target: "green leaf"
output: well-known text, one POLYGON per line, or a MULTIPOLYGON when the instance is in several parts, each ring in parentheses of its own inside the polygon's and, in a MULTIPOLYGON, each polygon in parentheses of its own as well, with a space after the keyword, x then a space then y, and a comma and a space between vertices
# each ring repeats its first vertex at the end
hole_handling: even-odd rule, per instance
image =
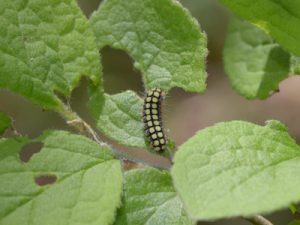
POLYGON ((298 205, 294 203, 292 203, 289 207, 293 214, 300 213, 300 209, 298 205))
POLYGON ((220 123, 199 132, 180 147, 175 156, 174 165, 171 172, 175 187, 182 199, 188 213, 192 219, 209 220, 238 216, 248 216, 259 213, 268 213, 288 206, 293 202, 298 202, 300 199, 300 176, 299 172, 300 168, 300 148, 278 121, 269 121, 267 126, 261 126, 246 122, 238 121, 220 123))
POLYGON ((21 147, 32 141, 25 138, 11 139, 0 139, 0 158, 1 162, 0 167, 0 225, 39 225, 76 224, 80 225, 91 224, 99 224, 104 225, 113 223, 116 209, 120 205, 122 186, 122 175, 119 161, 114 159, 107 146, 99 146, 94 142, 82 136, 60 131, 52 131, 46 133, 37 140, 43 142, 43 147, 41 151, 33 155, 27 164, 20 161, 19 154, 21 147), (35 183, 35 179, 41 176, 55 176, 56 180, 55 184, 49 184, 44 186, 40 186, 35 183))
POLYGON ((300 75, 300 57, 293 55, 291 57, 291 74, 295 74, 300 75))
POLYGON ((200 31, 199 25, 195 19, 176 1, 172 0, 130 0, 126 1, 120 0, 105 0, 97 11, 91 16, 91 22, 97 41, 98 47, 102 48, 107 45, 126 51, 135 60, 135 67, 142 71, 144 82, 147 89, 158 87, 163 88, 166 92, 173 87, 180 87, 187 91, 202 92, 206 89, 205 80, 206 80, 205 59, 207 54, 205 34, 200 31))
POLYGON ((280 82, 289 76, 290 72, 290 54, 286 52, 263 31, 260 29, 247 22, 234 17, 231 19, 224 49, 224 64, 226 72, 234 89, 243 96, 250 99, 264 99, 277 90, 280 82))
POLYGON ((181 201, 177 196, 172 184, 171 175, 166 171, 162 171, 152 168, 146 168, 142 169, 136 169, 125 173, 125 181, 124 186, 125 192, 124 194, 123 205, 118 214, 116 225, 188 225, 192 224, 185 214, 181 201))
MULTIPOLYGON (((152 151, 145 135, 144 125, 142 120, 143 100, 134 92, 129 90, 118 94, 113 95, 103 94, 99 87, 91 87, 89 93, 90 97, 89 108, 92 116, 96 121, 96 127, 108 137, 125 146, 137 148, 146 148, 153 152, 157 154, 154 150, 152 151)), ((169 157, 171 152, 175 149, 175 143, 170 139, 168 139, 167 150, 158 154, 165 157, 169 157)))
POLYGON ((290 223, 287 225, 300 225, 300 220, 295 220, 290 223))
POLYGON ((8 129, 11 125, 11 120, 7 115, 2 112, 0 112, 0 135, 2 135, 6 129, 8 129))
POLYGON ((128 91, 114 95, 102 94, 98 88, 91 88, 89 108, 93 117, 96 121, 96 125, 104 134, 123 145, 133 147, 145 148, 146 146, 143 126, 142 119, 142 114, 143 100, 132 91, 128 91))
POLYGON ((298 1, 274 0, 221 0, 221 2, 231 9, 234 13, 246 19, 262 29, 277 41, 281 45, 289 51, 293 53, 298 56, 300 56, 300 12, 299 14, 300 2, 298 1))
POLYGON ((41 0, 16 0, 12 1, 8 0, 0 0, 0 87, 6 88, 22 95, 34 102, 45 108, 50 108, 58 110, 62 109, 62 103, 55 94, 55 91, 65 96, 69 96, 73 88, 77 86, 82 75, 89 77, 95 84, 99 83, 100 66, 98 52, 92 30, 89 27, 88 21, 81 12, 75 1, 71 0, 66 0, 62 1, 52 0, 47 1, 41 0))

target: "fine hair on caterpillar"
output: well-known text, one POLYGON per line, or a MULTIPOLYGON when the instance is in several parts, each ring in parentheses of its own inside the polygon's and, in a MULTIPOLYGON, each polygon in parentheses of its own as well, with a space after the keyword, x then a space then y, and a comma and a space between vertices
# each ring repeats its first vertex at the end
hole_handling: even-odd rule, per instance
POLYGON ((144 99, 143 114, 143 119, 145 131, 148 138, 151 146, 153 150, 160 152, 166 149, 167 140, 163 129, 161 110, 161 105, 163 98, 164 100, 165 93, 159 88, 153 88, 155 89, 148 90, 144 99))

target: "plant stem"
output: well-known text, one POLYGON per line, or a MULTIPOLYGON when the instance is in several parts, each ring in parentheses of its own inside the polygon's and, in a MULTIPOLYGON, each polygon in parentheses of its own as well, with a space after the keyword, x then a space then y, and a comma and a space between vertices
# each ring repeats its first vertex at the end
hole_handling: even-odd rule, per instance
POLYGON ((169 169, 169 166, 162 166, 158 164, 154 163, 150 163, 143 159, 138 158, 127 153, 123 152, 111 147, 105 142, 100 139, 96 131, 94 131, 92 127, 81 118, 67 106, 65 106, 64 110, 59 111, 58 113, 65 119, 67 124, 74 128, 80 133, 88 137, 93 140, 98 144, 101 146, 109 146, 116 158, 117 158, 123 161, 128 160, 138 165, 142 163, 142 164, 146 164, 157 168, 164 169, 169 169))
POLYGON ((64 109, 64 110, 59 111, 58 113, 65 119, 67 124, 74 128, 82 134, 92 139, 100 145, 105 145, 106 143, 101 141, 97 133, 97 132, 94 131, 91 126, 87 123, 68 107, 66 105, 64 109))
POLYGON ((254 225, 274 225, 274 224, 262 216, 260 215, 254 215, 253 217, 247 218, 243 218, 246 220, 250 222, 254 225))

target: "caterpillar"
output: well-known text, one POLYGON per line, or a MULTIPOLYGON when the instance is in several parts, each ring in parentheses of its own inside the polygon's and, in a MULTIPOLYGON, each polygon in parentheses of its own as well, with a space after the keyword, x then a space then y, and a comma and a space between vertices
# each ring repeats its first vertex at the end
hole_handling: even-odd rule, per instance
POLYGON ((164 150, 166 147, 167 141, 163 130, 161 118, 161 103, 163 99, 164 95, 164 93, 161 88, 156 88, 154 89, 148 90, 144 99, 143 114, 143 118, 144 126, 145 130, 150 142, 151 146, 154 150, 159 152, 164 150))

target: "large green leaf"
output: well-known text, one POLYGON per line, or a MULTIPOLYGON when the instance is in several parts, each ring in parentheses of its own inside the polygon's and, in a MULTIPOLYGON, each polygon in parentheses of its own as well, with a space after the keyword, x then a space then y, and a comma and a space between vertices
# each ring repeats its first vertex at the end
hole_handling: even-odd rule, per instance
POLYGON ((166 171, 162 171, 152 168, 146 168, 142 169, 136 169, 125 173, 125 176, 123 205, 118 214, 116 225, 188 225, 192 224, 186 215, 183 209, 182 203, 177 196, 172 184, 171 175, 166 171))
POLYGON ((39 140, 44 144, 42 150, 38 153, 34 154, 28 163, 21 162, 19 153, 23 145, 32 142, 26 138, 10 139, 0 139, 0 203, 0 224, 3 225, 58 225, 73 224, 82 225, 93 224, 101 225, 112 224, 115 216, 115 212, 121 201, 122 181, 121 167, 119 161, 114 159, 107 147, 103 146, 99 146, 94 142, 82 136, 70 134, 66 132, 53 131, 45 133, 39 140), (35 179, 41 176, 55 177, 57 182, 44 186, 40 186, 35 183, 35 179))
POLYGON ((45 108, 61 109, 62 105, 61 101, 56 97, 55 92, 68 96, 72 90, 79 82, 82 75, 88 76, 95 84, 99 83, 100 69, 100 65, 98 53, 94 37, 87 20, 83 15, 74 0, 65 0, 61 1, 53 0, 46 1, 42 0, 0 0, 0 87, 6 88, 22 95, 45 108))
POLYGON ((291 52, 300 57, 300 10, 299 12, 300 5, 300 1, 290 0, 219 0, 223 3, 230 8, 233 12, 242 17, 248 20, 256 25, 268 33, 272 37, 281 45, 291 52))
POLYGON ((102 94, 99 88, 91 88, 91 93, 90 102, 89 106, 91 111, 92 116, 96 119, 96 125, 104 134, 122 144, 127 146, 145 148, 146 146, 143 126, 142 119, 142 108, 143 100, 132 91, 128 91, 114 95, 102 94))
POLYGON ((97 39, 98 47, 102 48, 107 45, 111 46, 115 48, 124 50, 135 60, 135 67, 141 70, 146 88, 150 88, 159 87, 168 90, 173 87, 180 87, 188 91, 199 92, 203 92, 205 88, 206 73, 205 68, 205 59, 207 54, 205 34, 201 32, 198 24, 184 8, 177 2, 173 0, 106 0, 100 6, 99 10, 94 13, 91 18, 91 23, 97 39))
MULTIPOLYGON (((131 0, 127 1, 117 0, 106 0, 101 5, 99 9, 91 16, 91 23, 97 39, 97 43, 99 48, 109 45, 115 48, 124 50, 134 59, 136 68, 140 69, 143 75, 146 88, 162 87, 166 92, 173 87, 180 87, 188 91, 192 91, 201 92, 205 90, 205 82, 206 78, 205 65, 205 58, 207 53, 206 44, 206 36, 201 32, 197 22, 191 16, 180 4, 172 0, 158 1, 160 0, 131 0)), ((142 121, 142 100, 134 93, 129 91, 113 95, 104 95, 102 90, 96 87, 91 90, 91 100, 89 105, 98 128, 109 137, 126 146, 144 148, 146 147, 142 121)))
MULTIPOLYGON (((252 99, 258 98, 261 99, 267 98, 271 94, 278 89, 279 82, 288 77, 290 72, 290 53, 284 51, 276 42, 262 30, 247 22, 234 17, 233 16, 230 23, 225 45, 224 50, 224 63, 226 72, 234 89, 247 98, 252 99)), ((296 68, 291 70, 294 71, 296 68)))
POLYGON ((208 220, 237 216, 248 216, 259 213, 266 213, 286 207, 292 202, 296 202, 300 200, 300 191, 299 187, 300 183, 300 148, 287 132, 286 127, 277 121, 269 121, 265 127, 246 122, 238 121, 220 123, 199 132, 180 147, 175 156, 174 165, 171 172, 175 187, 182 199, 188 213, 193 219, 208 220))
POLYGON ((11 126, 11 120, 7 115, 2 112, 0 112, 0 135, 4 133, 5 130, 11 126))

